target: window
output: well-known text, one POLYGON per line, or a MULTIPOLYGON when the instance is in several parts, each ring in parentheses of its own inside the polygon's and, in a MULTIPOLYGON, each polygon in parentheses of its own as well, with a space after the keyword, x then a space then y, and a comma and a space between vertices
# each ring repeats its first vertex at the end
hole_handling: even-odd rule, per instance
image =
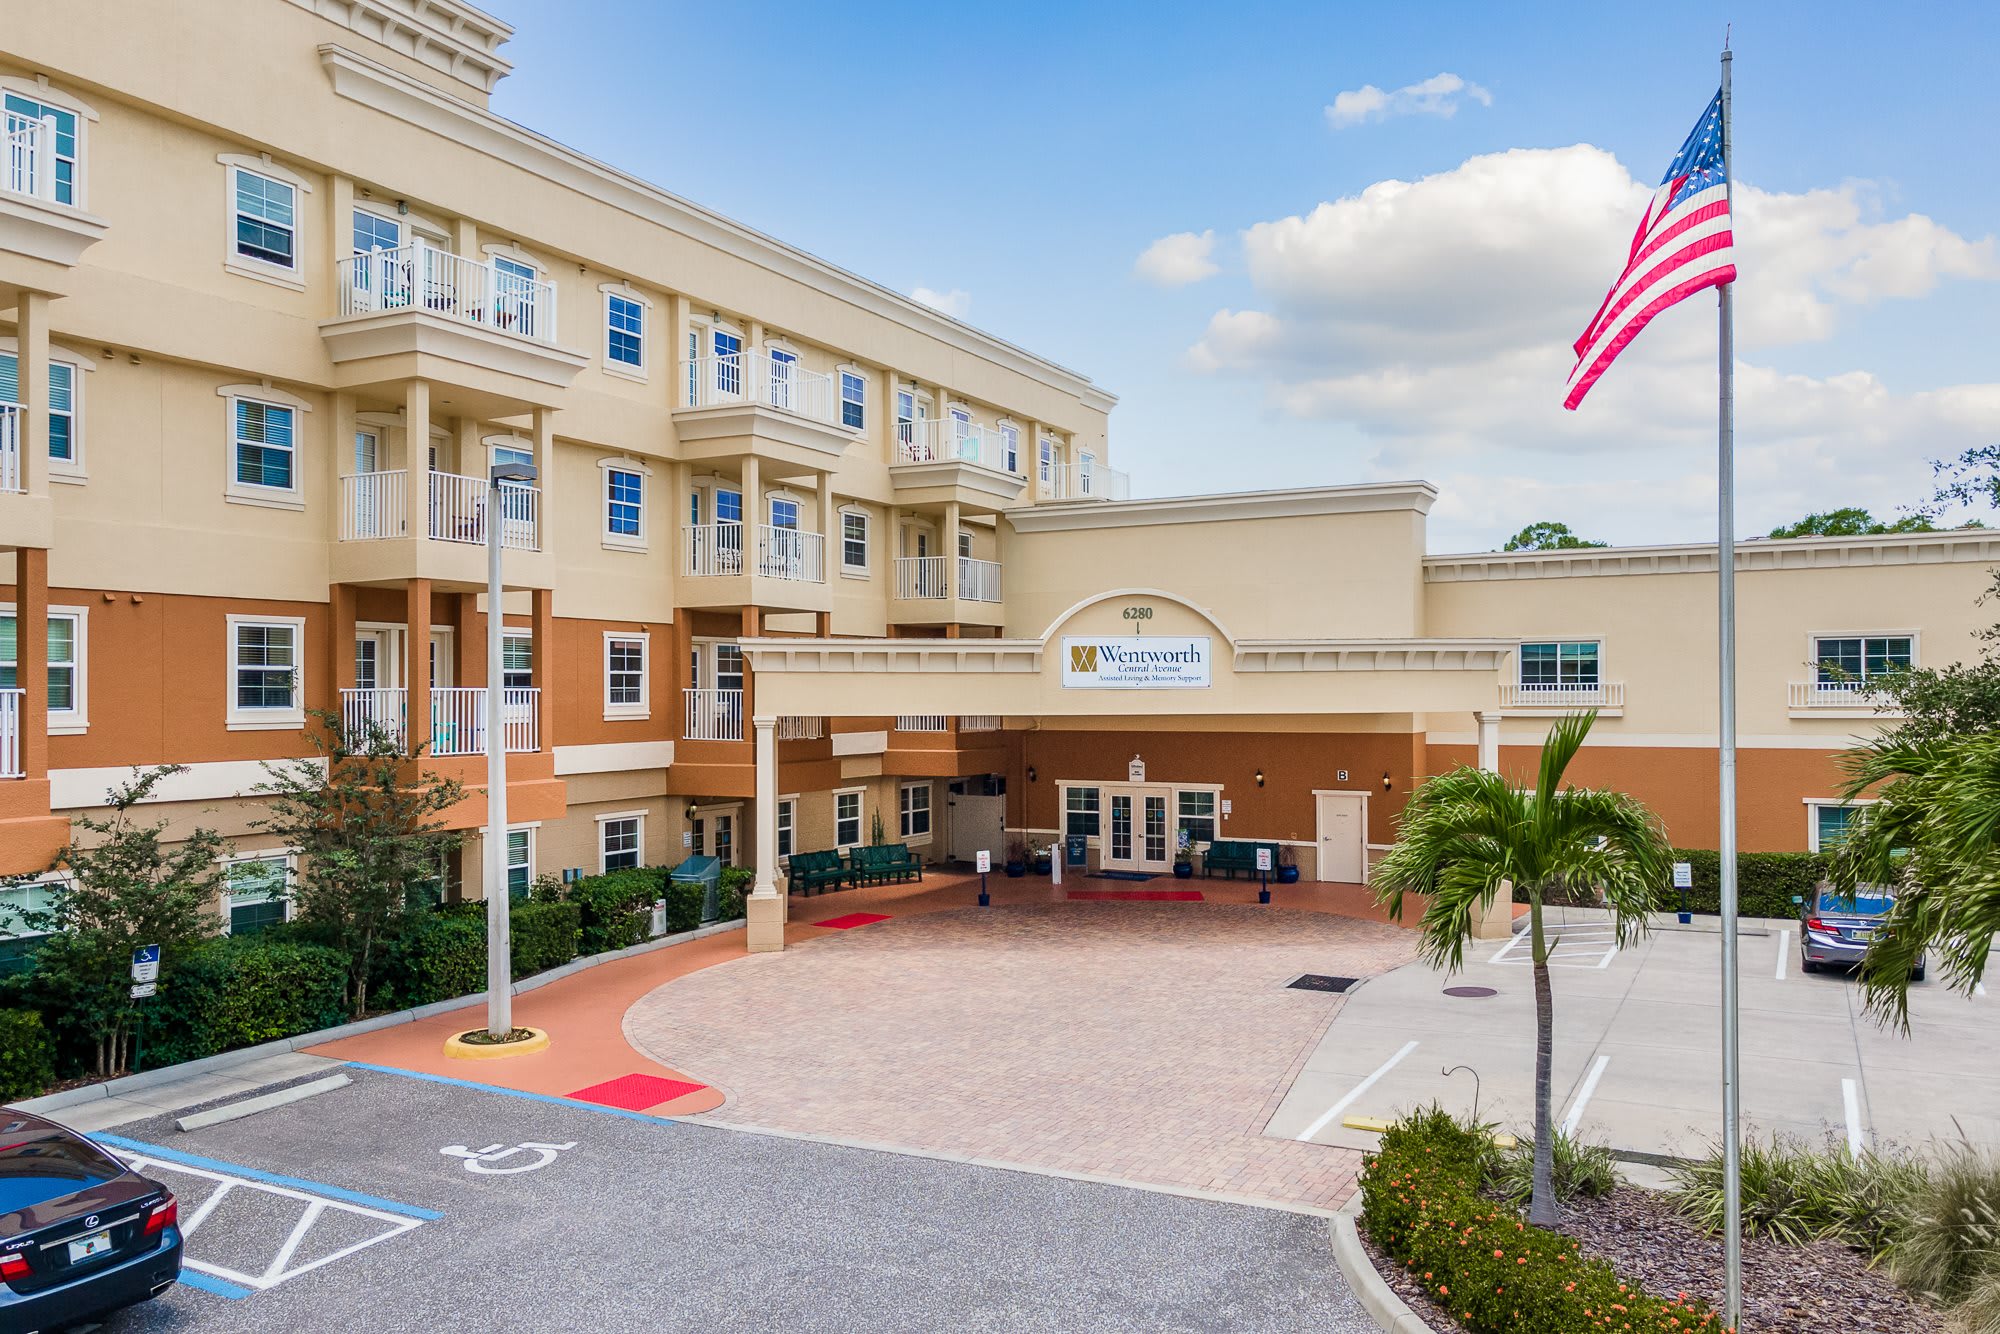
POLYGON ((1010 473, 1019 473, 1019 426, 1009 423, 1002 423, 999 428, 1002 444, 1005 470, 1010 473))
POLYGON ((714 360, 713 381, 717 394, 724 398, 739 397, 743 391, 743 366, 741 354, 742 340, 738 335, 719 329, 711 330, 711 344, 714 360))
MULTIPOLYGON (((36 121, 54 118, 55 132, 53 144, 45 143, 44 151, 52 153, 54 165, 54 200, 60 204, 74 206, 78 204, 79 164, 79 115, 74 111, 12 92, 4 96, 4 111, 36 121)), ((11 189, 23 189, 29 182, 13 180, 11 170, 8 177, 0 177, 0 183, 11 189)))
POLYGON ((606 359, 609 364, 644 371, 644 305, 641 300, 606 292, 606 359))
MULTIPOLYGON (((46 704, 51 732, 80 732, 86 728, 84 665, 86 608, 49 608, 47 626, 47 689, 46 704)), ((14 610, 0 608, 0 689, 12 689, 18 686, 18 634, 14 610)))
POLYGON ((742 522, 742 509, 743 497, 739 491, 729 490, 718 487, 714 494, 715 522, 719 524, 742 522))
POLYGON ((607 540, 622 545, 636 545, 643 542, 643 475, 637 471, 621 468, 605 468, 606 488, 605 535, 607 540))
POLYGON ((296 190, 293 185, 242 167, 233 168, 235 255, 287 270, 297 269, 296 190))
POLYGON ((800 504, 797 500, 781 497, 771 497, 770 502, 770 523, 772 527, 791 530, 798 530, 800 522, 800 504))
POLYGON ((776 855, 781 858, 788 858, 793 854, 796 819, 796 797, 779 800, 776 810, 776 855))
POLYGON ((1808 831, 1810 849, 1815 852, 1830 851, 1844 839, 1856 810, 1855 806, 1832 803, 1816 803, 1809 806, 1811 824, 1808 831))
POLYGON ((1599 686, 1599 645, 1596 641, 1523 643, 1520 654, 1520 685, 1523 690, 1540 691, 1590 690, 1599 686))
POLYGON ((246 398, 236 398, 232 406, 233 481, 239 486, 295 491, 295 410, 287 406, 246 398))
POLYGON ((1910 636, 1857 636, 1836 638, 1822 637, 1815 640, 1816 681, 1821 685, 1859 684, 1911 668, 1914 664, 1914 639, 1910 636))
POLYGON ((863 792, 858 789, 834 792, 834 803, 835 843, 837 847, 846 848, 859 845, 862 839, 863 792))
POLYGON ((502 690, 525 690, 534 688, 533 653, 532 632, 507 630, 503 632, 502 649, 502 690))
POLYGON ((544 336, 536 327, 539 272, 532 263, 492 253, 494 319, 500 327, 531 338, 544 336))
POLYGON ((607 634, 605 638, 605 717, 610 718, 646 717, 648 708, 648 688, 646 668, 647 635, 631 636, 607 634))
POLYGON ((1041 437, 1038 446, 1038 465, 1041 488, 1045 491, 1053 490, 1055 479, 1055 443, 1050 437, 1041 437))
POLYGON ((362 209, 356 209, 353 214, 352 227, 352 250, 355 255, 369 254, 379 250, 399 249, 403 243, 401 224, 396 220, 362 209))
POLYGON ((304 626, 303 618, 265 619, 231 616, 226 621, 229 640, 228 725, 233 728, 281 728, 303 726, 301 661, 304 626))
POLYGON ((868 569, 869 519, 865 512, 843 511, 841 517, 841 549, 842 569, 844 573, 866 574, 868 569))
POLYGON ((853 430, 863 430, 865 425, 865 407, 866 381, 862 374, 853 371, 841 370, 839 374, 842 425, 853 430))
POLYGON ((533 828, 509 828, 506 835, 505 873, 508 897, 512 901, 526 900, 530 892, 533 879, 533 828))
POLYGON ((715 685, 718 690, 741 692, 744 685, 744 672, 741 646, 734 643, 717 643, 714 649, 714 665, 715 685))
POLYGON ((1099 789, 1095 787, 1069 787, 1065 790, 1065 831, 1068 836, 1096 837, 1101 833, 1100 818, 1099 789))
POLYGON ((794 411, 798 405, 795 397, 798 384, 799 357, 796 352, 776 346, 766 348, 769 370, 768 396, 772 406, 794 411))
POLYGON ((49 912, 56 906, 56 897, 62 886, 59 881, 22 885, 18 884, 0 890, 0 976, 8 976, 25 971, 32 966, 34 952, 50 932, 30 921, 31 915, 49 912))
POLYGON ((1216 793, 1212 791, 1196 791, 1182 790, 1177 793, 1178 831, 1185 835, 1189 844, 1213 843, 1216 836, 1216 793))
MULTIPOLYGON (((76 393, 78 378, 78 367, 70 362, 51 360, 47 395, 49 459, 64 470, 75 471, 80 464, 76 393)), ((0 353, 0 404, 20 405, 18 358, 13 352, 0 353)))
POLYGON ((253 935, 290 919, 291 911, 289 888, 289 857, 282 855, 245 858, 230 862, 225 869, 225 904, 227 916, 226 930, 229 935, 253 935))
POLYGON ((899 805, 901 837, 905 840, 928 839, 931 831, 931 807, 932 789, 930 783, 901 784, 899 805))
POLYGON ((640 867, 642 863, 642 845, 643 815, 633 814, 600 819, 600 872, 640 867))

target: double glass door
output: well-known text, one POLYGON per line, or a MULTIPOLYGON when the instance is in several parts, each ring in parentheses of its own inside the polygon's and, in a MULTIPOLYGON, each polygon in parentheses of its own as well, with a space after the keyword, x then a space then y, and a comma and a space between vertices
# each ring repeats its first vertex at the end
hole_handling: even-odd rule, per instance
POLYGON ((1106 869, 1148 873, 1170 872, 1174 853, 1170 818, 1171 789, 1127 785, 1104 788, 1104 829, 1101 865, 1106 869))

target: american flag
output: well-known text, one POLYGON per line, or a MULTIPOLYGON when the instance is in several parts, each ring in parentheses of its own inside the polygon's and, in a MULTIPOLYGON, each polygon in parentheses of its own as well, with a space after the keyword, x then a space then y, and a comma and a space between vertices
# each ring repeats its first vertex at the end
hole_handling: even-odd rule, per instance
POLYGON ((1703 289, 1733 282, 1736 276, 1728 184, 1724 168, 1721 94, 1719 90, 1663 177, 1634 236, 1627 262, 1590 324, 1574 344, 1577 360, 1569 378, 1564 407, 1573 411, 1616 358, 1659 312, 1703 289))

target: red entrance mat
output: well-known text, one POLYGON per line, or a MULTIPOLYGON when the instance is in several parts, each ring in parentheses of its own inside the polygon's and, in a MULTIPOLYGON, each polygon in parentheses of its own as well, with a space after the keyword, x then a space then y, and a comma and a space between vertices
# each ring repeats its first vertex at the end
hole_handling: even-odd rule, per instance
POLYGON ((1094 901, 1099 900, 1122 901, 1172 902, 1204 901, 1203 891, 1194 890, 1137 890, 1127 891, 1105 890, 1074 890, 1067 893, 1068 900, 1077 901, 1094 901))
POLYGON ((639 1073, 634 1073, 578 1090, 566 1095, 571 1099, 635 1111, 642 1110, 706 1088, 703 1084, 639 1073))
POLYGON ((889 920, 889 915, 857 912, 815 922, 808 924, 820 927, 838 929, 850 929, 889 920))

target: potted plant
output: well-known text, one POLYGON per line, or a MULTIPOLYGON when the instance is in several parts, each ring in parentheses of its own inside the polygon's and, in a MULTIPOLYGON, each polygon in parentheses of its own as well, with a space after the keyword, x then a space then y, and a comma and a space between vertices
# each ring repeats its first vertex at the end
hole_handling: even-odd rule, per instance
POLYGON ((1300 878, 1300 870, 1297 864, 1296 850, 1287 844, 1278 848, 1276 876, 1277 882, 1281 884, 1296 884, 1300 878))
POLYGON ((1052 865, 1052 848, 1050 844, 1038 842, 1033 845, 1032 852, 1035 872, 1039 875, 1047 875, 1051 873, 1052 865))
POLYGON ((1191 879, 1193 875, 1192 850, 1192 842, 1189 832, 1185 827, 1177 831, 1176 840, 1176 854, 1173 866, 1173 873, 1176 879, 1191 879))
POLYGON ((1029 859, 1029 849, 1026 840, 1017 837, 1009 842, 1004 870, 1009 878, 1020 878, 1025 876, 1029 859))

